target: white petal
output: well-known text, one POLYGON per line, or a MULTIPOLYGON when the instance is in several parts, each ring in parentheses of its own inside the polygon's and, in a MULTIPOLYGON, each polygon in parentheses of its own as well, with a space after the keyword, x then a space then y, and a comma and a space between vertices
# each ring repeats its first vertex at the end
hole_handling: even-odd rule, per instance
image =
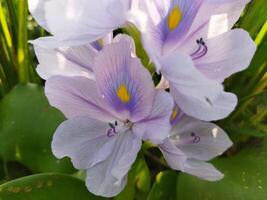
POLYGON ((104 161, 88 169, 87 174, 86 184, 90 192, 94 193, 94 194, 102 196, 109 197, 115 196, 122 191, 125 186, 127 182, 127 174, 136 158, 137 154, 141 147, 141 142, 140 138, 134 136, 134 134, 130 131, 129 131, 116 136, 116 140, 115 147, 112 151, 110 156, 104 161))
POLYGON ((231 29, 240 17, 246 5, 251 0, 205 0, 200 8, 198 13, 190 30, 185 39, 180 46, 180 50, 189 54, 192 53, 192 48, 196 44, 196 40, 203 38, 205 42, 209 38, 215 37, 228 31, 231 29))
MULTIPOLYGON (((173 95, 176 102, 183 111, 184 112, 188 115, 201 120, 208 121, 214 121, 226 118, 235 108, 237 104, 237 98, 234 94, 225 92, 222 90, 220 90, 220 94, 214 99, 206 98, 205 97, 201 99, 197 96, 192 95, 192 93, 181 93, 175 88, 176 87, 171 85, 171 92, 173 95)), ((205 90, 207 93, 208 89, 208 85, 205 90)))
POLYGON ((104 160, 111 154, 114 147, 116 141, 114 136, 114 138, 107 137, 107 130, 110 128, 108 124, 88 117, 78 117, 66 121, 61 124, 56 131, 53 138, 52 145, 52 149, 53 153, 57 158, 70 157, 73 164, 77 169, 87 169, 93 165, 104 160))
POLYGON ((200 36, 205 38, 209 38, 217 36, 231 29, 240 17, 246 5, 251 0, 205 0, 200 8, 198 13, 193 24, 189 33, 194 33, 197 29, 200 36))
POLYGON ((156 94, 154 98, 154 101, 151 113, 149 116, 142 120, 136 123, 135 127, 133 128, 136 128, 140 130, 145 130, 144 140, 149 140, 153 142, 155 144, 162 143, 162 142, 168 135, 170 131, 171 127, 170 122, 170 118, 172 111, 174 102, 172 97, 166 92, 162 90, 157 90, 156 94))
POLYGON ((110 114, 110 108, 103 101, 97 90, 95 81, 88 79, 89 78, 74 76, 76 77, 57 76, 53 76, 46 81, 45 89, 45 93, 48 99, 50 104, 55 107, 62 111, 67 118, 71 118, 79 116, 89 116, 95 119, 98 119, 102 121, 112 122, 114 118, 112 114, 110 114))
POLYGON ((184 172, 198 177, 201 179, 203 179, 209 181, 217 181, 223 178, 224 176, 221 172, 216 169, 213 165, 205 162, 193 160, 189 160, 185 163, 185 167, 184 172))
POLYGON ((130 8, 130 0, 112 0, 114 1, 106 0, 91 1, 85 0, 29 0, 29 6, 30 10, 35 19, 50 32, 62 40, 75 40, 78 38, 82 38, 88 42, 92 42, 102 37, 125 23, 127 19, 127 13, 130 8))
POLYGON ((34 45, 35 52, 39 62, 37 69, 38 74, 44 79, 47 79, 54 75, 73 76, 84 76, 88 78, 93 78, 92 65, 95 57, 97 53, 96 49, 95 49, 90 45, 86 45, 74 47, 62 47, 50 49, 51 48, 44 48, 38 45, 34 45))
POLYGON ((172 137, 178 136, 181 142, 178 144, 178 148, 185 153, 188 158, 192 158, 198 160, 208 161, 221 154, 230 147, 232 146, 232 143, 228 136, 221 128, 216 125, 212 123, 207 122, 203 122, 189 117, 183 117, 177 124, 172 131, 172 137), (197 143, 183 142, 184 141, 188 141, 192 140, 192 133, 201 139, 197 143))
POLYGON ((237 103, 236 97, 232 94, 223 92, 223 87, 219 82, 206 78, 194 65, 191 58, 188 56, 181 55, 177 50, 171 54, 162 58, 161 61, 163 67, 162 72, 163 76, 169 81, 171 92, 176 102, 183 112, 189 115, 199 119, 207 121, 216 120, 224 118, 230 114, 234 109, 237 103))
POLYGON ((256 50, 256 46, 253 40, 252 40, 247 32, 241 29, 234 29, 223 34, 217 37, 215 37, 206 41, 206 45, 207 45, 209 49, 206 55, 199 59, 195 61, 197 68, 205 75, 209 78, 222 82, 227 78, 234 73, 241 71, 247 68, 251 61, 256 50))
POLYGON ((167 163, 172 169, 179 170, 184 170, 184 166, 186 159, 187 159, 185 154, 179 149, 175 146, 175 145, 170 139, 166 139, 163 143, 159 145, 159 149, 160 149, 167 163))

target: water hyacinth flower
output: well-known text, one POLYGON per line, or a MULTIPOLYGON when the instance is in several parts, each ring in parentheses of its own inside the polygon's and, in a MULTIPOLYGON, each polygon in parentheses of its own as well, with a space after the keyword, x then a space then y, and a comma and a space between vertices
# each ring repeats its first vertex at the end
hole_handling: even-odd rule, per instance
POLYGON ((64 45, 71 46, 85 44, 95 41, 103 37, 110 32, 124 25, 129 21, 131 21, 134 10, 134 3, 130 0, 97 0, 99 1, 85 0, 29 0, 29 9, 36 22, 54 36, 49 37, 39 38, 36 42, 43 45, 51 47, 56 47, 64 45))
POLYGON ((160 143, 159 147, 165 159, 171 168, 193 175, 205 180, 211 181, 215 181, 219 180, 223 178, 223 174, 216 169, 213 165, 206 162, 212 159, 221 154, 230 147, 232 146, 232 142, 224 131, 219 127, 213 123, 205 122, 187 116, 176 106, 173 112, 171 119, 171 123, 173 127, 168 138, 161 144, 160 143))
POLYGON ((167 92, 155 89, 151 76, 147 70, 142 66, 140 60, 134 57, 132 50, 133 44, 129 42, 129 38, 125 36, 119 41, 105 46, 97 55, 92 66, 95 77, 95 81, 81 76, 53 76, 46 81, 45 92, 51 105, 61 110, 68 119, 59 126, 54 135, 52 146, 52 151, 56 157, 61 158, 66 156, 70 157, 75 168, 87 170, 86 186, 93 194, 109 197, 117 195, 125 187, 127 180, 127 173, 135 160, 138 152, 141 148, 142 140, 149 140, 159 144, 167 137, 171 127, 169 121, 169 117, 172 113, 173 101, 172 97, 167 92))
MULTIPOLYGON (((77 46, 69 47, 66 45, 54 48, 47 48, 43 43, 39 44, 39 42, 31 41, 34 46, 35 53, 38 59, 39 63, 36 70, 40 77, 45 80, 51 77, 56 75, 69 76, 83 76, 94 80, 94 75, 92 67, 95 58, 97 54, 106 44, 110 44, 112 42, 116 42, 120 40, 122 36, 118 35, 113 39, 113 35, 114 34, 110 33, 103 38, 88 44, 81 45, 77 46)), ((122 37, 126 40, 127 38, 122 37)))
POLYGON ((207 121, 222 119, 229 115, 234 109, 237 103, 237 99, 234 94, 225 92, 222 85, 223 80, 232 74, 243 70, 247 68, 255 52, 256 48, 254 43, 246 31, 239 29, 230 30, 238 19, 249 0, 171 0, 167 1, 159 0, 145 0, 140 2, 140 8, 148 15, 147 26, 142 35, 144 46, 153 61, 156 65, 158 71, 164 76, 163 83, 168 81, 171 92, 176 102, 186 114, 207 121))

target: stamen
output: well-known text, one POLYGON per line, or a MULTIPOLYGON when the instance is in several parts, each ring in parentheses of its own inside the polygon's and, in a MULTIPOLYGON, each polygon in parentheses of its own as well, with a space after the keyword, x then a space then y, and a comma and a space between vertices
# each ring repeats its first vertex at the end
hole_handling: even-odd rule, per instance
POLYGON ((132 128, 133 124, 130 120, 127 119, 124 124, 126 126, 130 128, 132 128))
POLYGON ((191 135, 191 136, 193 139, 193 141, 191 142, 195 143, 199 143, 201 139, 200 136, 199 136, 192 132, 191 135))
POLYGON ((198 44, 198 49, 190 55, 194 61, 195 60, 198 59, 206 55, 208 51, 208 48, 206 44, 203 39, 204 38, 201 38, 195 42, 198 44))
POLYGON ((201 139, 200 136, 196 135, 193 131, 190 136, 192 137, 180 138, 181 137, 176 138, 177 142, 175 143, 179 146, 180 145, 184 145, 195 144, 199 143, 201 139))
POLYGON ((111 127, 107 130, 107 137, 113 137, 116 133, 117 135, 116 127, 118 124, 118 123, 116 120, 114 124, 110 123, 107 124, 111 127))

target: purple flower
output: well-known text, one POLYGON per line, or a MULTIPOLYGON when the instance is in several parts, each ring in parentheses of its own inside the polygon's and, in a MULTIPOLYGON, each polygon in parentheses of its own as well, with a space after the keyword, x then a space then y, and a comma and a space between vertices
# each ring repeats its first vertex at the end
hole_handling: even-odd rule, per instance
POLYGON ((55 133, 52 144, 52 149, 55 156, 61 158, 66 156, 70 157, 75 168, 87 170, 87 175, 86 184, 89 190, 95 194, 108 197, 117 195, 125 187, 127 180, 127 173, 135 160, 138 152, 141 148, 142 140, 150 140, 157 144, 162 143, 169 133, 171 127, 169 121, 169 117, 172 113, 173 99, 167 92, 155 89, 151 76, 147 70, 143 67, 138 59, 134 57, 132 52, 133 46, 128 37, 122 36, 119 41, 105 46, 99 52, 95 58, 92 67, 95 77, 95 81, 81 76, 53 76, 46 81, 45 92, 49 100, 50 104, 61 110, 68 119, 59 126, 55 133))
POLYGON ((205 122, 189 117, 185 115, 176 107, 172 115, 171 122, 174 125, 169 136, 159 147, 163 154, 167 162, 171 168, 185 172, 198 177, 205 180, 214 181, 218 180, 223 178, 223 174, 215 169, 213 165, 206 162, 221 154, 232 145, 232 142, 224 131, 213 123, 205 122))
POLYGON ((229 115, 234 109, 237 103, 237 99, 235 95, 231 93, 224 92, 222 82, 232 74, 243 70, 247 68, 254 54, 256 48, 254 43, 246 31, 239 29, 230 30, 241 14, 248 0, 171 0, 167 1, 163 0, 145 0, 140 2, 140 9, 144 11, 148 16, 146 29, 142 33, 143 41, 145 48, 156 65, 157 69, 169 83, 171 92, 176 102, 186 114, 206 121, 222 119, 229 115))
POLYGON ((103 38, 88 44, 70 47, 68 47, 65 45, 59 47, 51 48, 47 48, 44 43, 40 43, 36 40, 31 42, 34 46, 35 53, 38 59, 39 63, 37 67, 37 72, 42 78, 46 80, 52 76, 58 75, 67 76, 83 76, 94 80, 94 75, 92 67, 94 60, 97 54, 102 48, 104 45, 119 41, 121 38, 128 39, 118 34, 113 40, 113 35, 114 34, 110 33, 103 38))

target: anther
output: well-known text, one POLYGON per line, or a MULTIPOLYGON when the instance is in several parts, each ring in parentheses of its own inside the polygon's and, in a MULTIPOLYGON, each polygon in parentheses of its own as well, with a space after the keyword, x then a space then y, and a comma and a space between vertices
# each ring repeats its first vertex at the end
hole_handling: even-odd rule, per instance
POLYGON ((201 139, 199 138, 201 137, 192 132, 191 135, 191 136, 193 139, 193 141, 191 142, 195 143, 199 143, 201 139))
POLYGON ((200 58, 206 55, 208 51, 208 48, 206 44, 203 39, 204 38, 199 38, 201 39, 196 40, 197 45, 198 43, 198 48, 195 52, 191 54, 192 59, 195 60, 200 58))
POLYGON ((117 135, 116 127, 118 124, 118 123, 116 120, 114 124, 110 123, 107 124, 111 127, 107 130, 107 136, 109 137, 113 137, 116 133, 117 135))

